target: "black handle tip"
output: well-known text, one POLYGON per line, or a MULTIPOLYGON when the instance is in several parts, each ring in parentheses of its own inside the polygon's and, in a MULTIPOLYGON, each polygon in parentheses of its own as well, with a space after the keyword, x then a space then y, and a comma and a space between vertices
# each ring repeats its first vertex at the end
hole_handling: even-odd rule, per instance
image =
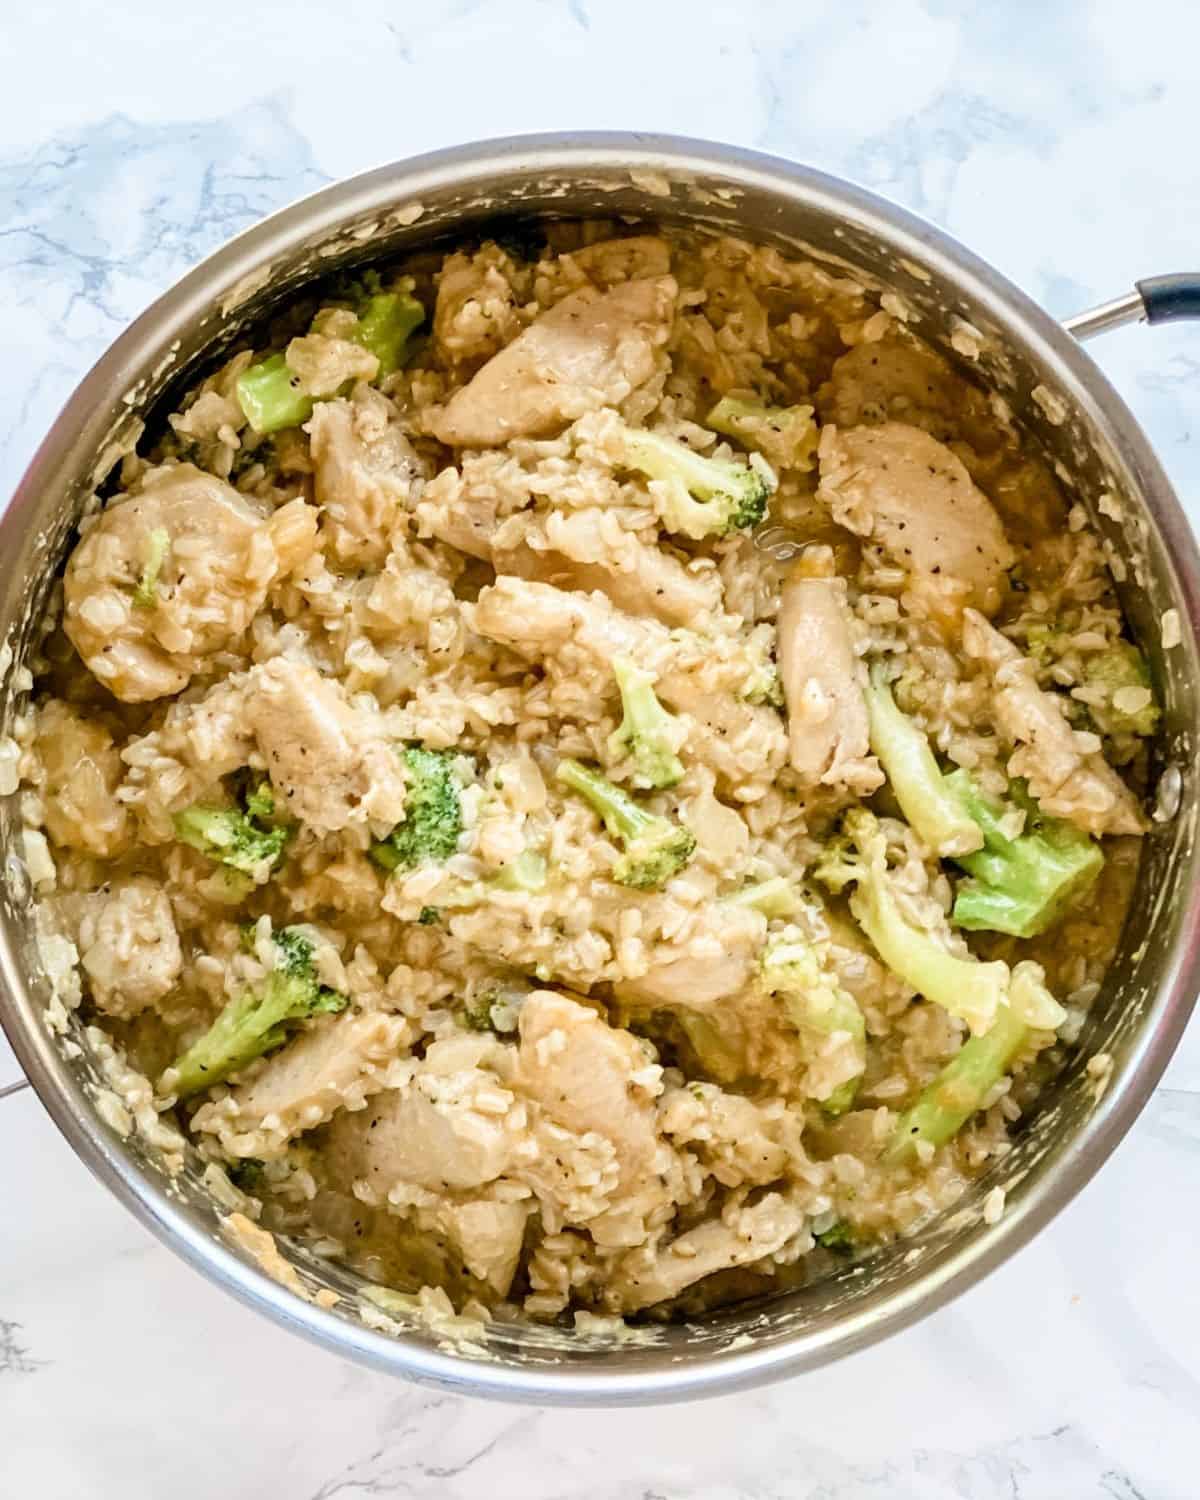
POLYGON ((1183 319, 1200 319, 1200 272, 1167 274, 1147 278, 1135 283, 1145 305, 1147 322, 1154 324, 1183 319))

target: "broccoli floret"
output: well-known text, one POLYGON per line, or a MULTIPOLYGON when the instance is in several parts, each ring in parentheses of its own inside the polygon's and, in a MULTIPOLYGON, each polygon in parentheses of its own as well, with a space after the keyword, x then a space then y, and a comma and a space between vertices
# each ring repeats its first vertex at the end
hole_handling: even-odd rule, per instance
POLYGON ((1006 1073, 1028 1037, 1028 1027, 1014 1007, 1001 1005, 990 1028, 983 1034, 969 1038, 918 1097, 915 1103, 897 1119, 884 1160, 896 1164, 910 1160, 920 1142, 937 1148, 952 1139, 968 1119, 980 1109, 989 1092, 1006 1073))
POLYGON ((612 866, 612 878, 619 883, 641 890, 658 889, 690 860, 697 842, 690 831, 669 819, 649 812, 640 806, 627 794, 599 774, 570 759, 564 759, 557 764, 556 777, 560 783, 581 795, 601 817, 610 834, 622 841, 624 852, 612 866))
POLYGON ((835 891, 853 882, 855 888, 850 898, 851 911, 889 969, 920 994, 967 1022, 976 1033, 988 1028, 1006 994, 1009 972, 1003 961, 984 962, 950 953, 927 931, 908 919, 895 891, 887 864, 886 838, 875 816, 864 809, 852 809, 844 819, 845 844, 832 846, 817 864, 817 877, 835 891))
POLYGON ((257 433, 265 434, 299 426, 313 414, 313 399, 301 391, 295 376, 287 364, 284 354, 278 353, 248 367, 239 377, 236 383, 237 400, 248 421, 257 433))
POLYGON ((832 846, 818 863, 816 875, 835 891, 854 883, 849 908, 887 967, 917 992, 966 1022, 976 1036, 989 1030, 1001 1006, 1007 1002, 1025 1023, 1054 1031, 1065 1018, 1065 1012, 1045 986, 1039 966, 1027 960, 1012 969, 999 959, 989 962, 950 953, 931 932, 909 920, 893 887, 887 864, 886 837, 873 813, 858 807, 845 814, 843 843, 832 846))
POLYGON ((773 474, 761 458, 752 466, 700 455, 680 442, 649 431, 626 429, 624 436, 624 459, 627 464, 656 482, 652 491, 665 528, 697 540, 755 526, 763 517, 769 497, 777 485, 773 474))
POLYGON ((765 705, 781 710, 786 706, 781 677, 776 663, 772 661, 765 661, 755 668, 746 681, 741 694, 744 701, 765 705))
POLYGON ((785 877, 775 876, 746 886, 724 899, 727 904, 746 907, 756 910, 769 919, 776 918, 785 919, 795 915, 801 906, 800 897, 791 883, 785 877))
POLYGON ((263 883, 280 863, 292 830, 286 826, 264 827, 258 825, 275 814, 274 797, 267 783, 263 783, 246 793, 243 810, 233 807, 193 806, 175 815, 173 821, 177 839, 256 883, 263 883))
POLYGON ((1097 726, 1103 734, 1130 734, 1141 737, 1150 737, 1156 732, 1161 713, 1154 699, 1149 668, 1140 651, 1130 642, 1119 640, 1105 651, 1085 658, 1084 679, 1086 687, 1102 689, 1106 695, 1104 703, 1088 703, 1089 708, 1097 726))
POLYGON ((400 289, 390 292, 378 291, 368 296, 357 310, 358 326, 351 334, 353 340, 376 356, 379 362, 377 379, 381 379, 397 370, 403 361, 408 338, 424 320, 425 308, 411 293, 412 281, 407 279, 400 289))
POLYGON ((425 926, 436 925, 441 921, 443 913, 441 908, 434 906, 426 906, 421 908, 418 917, 418 923, 425 926))
POLYGON ((786 407, 771 406, 754 399, 726 396, 713 407, 706 419, 707 426, 761 453, 777 467, 806 471, 812 469, 819 436, 811 404, 786 407))
POLYGON ((870 745, 884 769, 900 807, 913 829, 937 855, 952 856, 979 849, 983 841, 980 829, 945 781, 924 733, 896 706, 883 667, 877 663, 871 670, 866 696, 868 710, 870 745))
POLYGON ((633 785, 644 788, 663 788, 675 785, 684 776, 684 766, 675 752, 681 737, 681 723, 663 708, 654 691, 655 676, 641 670, 628 657, 616 657, 612 664, 622 701, 623 721, 607 740, 608 755, 615 761, 629 755, 634 767, 633 785))
POLYGON ((789 927, 766 944, 760 963, 762 982, 767 991, 782 998, 790 1020, 801 1034, 814 1036, 827 1047, 830 1039, 840 1033, 849 1052, 848 1065, 854 1068, 853 1075, 840 1082, 821 1102, 828 1113, 840 1114, 852 1104, 866 1063, 866 1035, 864 1018, 854 998, 840 985, 829 963, 828 945, 808 939, 797 927, 789 927))
POLYGON ((1090 889, 1102 868, 1104 857, 1097 841, 1065 821, 1043 815, 1020 782, 1011 784, 1009 796, 1025 814, 1024 830, 1014 838, 1004 832, 1002 822, 1006 809, 983 795, 967 772, 959 769, 944 780, 982 832, 984 847, 976 852, 954 856, 972 878, 959 886, 953 910, 954 923, 966 930, 992 930, 1027 939, 1045 931, 1090 889))
POLYGON ((316 973, 312 940, 301 928, 287 927, 273 934, 277 965, 258 988, 249 989, 229 1002, 206 1033, 182 1054, 164 1076, 163 1090, 183 1098, 216 1084, 286 1041, 292 1025, 317 1014, 338 1012, 346 1008, 349 998, 320 984, 316 973))
POLYGON ((153 608, 157 602, 159 578, 163 564, 170 549, 170 536, 166 528, 155 528, 149 533, 143 569, 133 595, 135 605, 142 608, 153 608))
POLYGON ((369 854, 376 864, 389 873, 401 868, 410 869, 427 862, 442 862, 454 853, 463 828, 461 796, 453 765, 453 753, 414 746, 406 749, 403 756, 408 779, 404 822, 396 826, 387 838, 372 845, 369 854))

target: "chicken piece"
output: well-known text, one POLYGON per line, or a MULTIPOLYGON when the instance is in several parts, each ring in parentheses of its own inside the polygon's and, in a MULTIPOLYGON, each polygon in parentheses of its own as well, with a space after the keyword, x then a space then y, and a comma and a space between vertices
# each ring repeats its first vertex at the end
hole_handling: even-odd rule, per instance
POLYGON ((581 665, 607 683, 614 655, 629 655, 645 670, 656 673, 656 693, 665 704, 689 715, 694 722, 687 741, 690 752, 732 783, 744 779, 748 769, 771 769, 781 764, 787 743, 775 711, 749 702, 706 681, 704 652, 697 637, 696 669, 672 668, 677 643, 660 623, 633 618, 616 610, 602 594, 580 595, 505 575, 480 593, 474 611, 475 624, 480 633, 530 657, 555 659, 565 673, 578 672, 581 665))
POLYGON ((640 278, 665 277, 670 271, 671 252, 666 240, 654 235, 639 235, 602 241, 571 252, 569 258, 597 287, 606 288, 640 278))
POLYGON ((644 1217, 658 1197, 655 1166, 659 1151, 654 1104, 658 1073, 643 1045, 630 1032, 610 1026, 595 1010, 552 991, 535 991, 522 1004, 518 1020, 520 1041, 515 1085, 559 1126, 581 1138, 592 1132, 611 1143, 619 1170, 608 1210, 591 1219, 588 1228, 598 1244, 635 1243, 644 1217))
POLYGON ((621 982, 617 987, 618 997, 641 1007, 707 1010, 744 988, 766 933, 766 921, 759 912, 733 904, 714 903, 708 912, 703 951, 695 952, 664 943, 655 949, 647 973, 621 982))
POLYGON ((576 594, 541 583, 505 576, 480 592, 475 609, 475 626, 482 634, 530 657, 553 656, 574 645, 589 660, 606 664, 615 655, 631 655, 643 661, 650 657, 657 663, 665 659, 670 647, 670 634, 658 624, 637 620, 614 609, 603 596, 576 594))
POLYGON ((110 506, 91 525, 68 561, 64 582, 64 630, 95 677, 123 702, 144 702, 181 691, 212 654, 234 645, 262 607, 271 583, 284 569, 266 518, 230 486, 188 463, 149 471, 139 492, 110 506))
POLYGON ((715 570, 692 572, 680 559, 620 528, 611 513, 601 508, 585 508, 567 512, 551 511, 538 526, 528 521, 522 541, 508 548, 494 547, 492 559, 497 572, 550 583, 570 591, 603 593, 615 607, 634 615, 647 615, 669 624, 702 627, 721 605, 720 577, 715 570))
POLYGON ((115 796, 123 774, 122 761, 111 735, 97 719, 85 719, 60 700, 50 699, 37 712, 35 748, 45 779, 42 788, 45 829, 57 844, 103 858, 112 858, 126 848, 130 833, 129 811, 115 796))
POLYGON ((993 707, 996 725, 1002 735, 1017 746, 1008 762, 1009 775, 1026 779, 1031 793, 1046 813, 1066 819, 1090 834, 1144 834, 1147 825, 1134 795, 1098 750, 1080 749, 1080 738, 1067 721, 1060 698, 1038 686, 1034 665, 1013 644, 976 611, 964 613, 963 646, 968 656, 983 663, 993 676, 993 707))
POLYGON ((834 363, 829 382, 817 394, 822 422, 842 429, 888 422, 907 423, 943 443, 969 436, 974 442, 981 431, 996 436, 997 424, 984 393, 955 372, 948 363, 926 347, 897 337, 858 345, 834 363))
POLYGON ((474 1190, 498 1179, 511 1165, 522 1136, 523 1108, 488 1064, 491 1052, 513 1052, 488 1038, 465 1037, 434 1043, 408 1083, 379 1095, 364 1111, 336 1116, 330 1125, 325 1153, 332 1180, 354 1183, 356 1193, 366 1201, 381 1205, 398 1185, 409 1185, 435 1192, 474 1190))
POLYGON ((406 785, 400 758, 386 736, 379 715, 350 703, 339 683, 325 679, 309 664, 279 657, 251 671, 245 687, 245 720, 266 762, 271 782, 280 794, 285 812, 318 832, 335 832, 357 822, 392 827, 403 818, 406 785))
POLYGON ((194 1130, 215 1134, 228 1155, 268 1160, 283 1154, 289 1140, 330 1120, 338 1110, 362 1111, 368 1098, 391 1085, 392 1067, 411 1038, 405 1018, 383 1013, 344 1013, 321 1020, 307 1032, 267 1058, 252 1080, 223 1097, 203 1104, 191 1120, 194 1130))
POLYGON ((843 785, 865 796, 877 789, 884 779, 876 759, 870 754, 868 719, 863 690, 863 669, 855 650, 844 582, 834 575, 831 549, 813 548, 793 566, 783 586, 777 624, 780 673, 788 714, 790 764, 805 785, 843 785))
POLYGON ((493 554, 493 537, 498 525, 497 505, 494 497, 465 495, 459 490, 446 502, 437 494, 443 478, 456 472, 443 470, 414 509, 421 537, 432 536, 471 557, 490 562, 493 554))
POLYGON ((819 448, 820 472, 819 499, 829 506, 834 520, 859 536, 870 537, 923 584, 963 593, 963 601, 990 615, 998 609, 1006 588, 1005 572, 1016 560, 997 514, 954 453, 919 428, 888 421, 880 425, 842 430, 829 425, 823 430, 819 448))
POLYGON ((350 400, 332 400, 317 405, 308 424, 315 472, 315 497, 322 509, 322 522, 333 556, 341 563, 358 568, 380 564, 387 555, 392 531, 420 473, 420 462, 408 441, 390 419, 391 404, 376 391, 361 385, 350 400))
POLYGON ((632 1251, 618 1264, 604 1294, 613 1311, 632 1312, 678 1296, 684 1289, 715 1272, 777 1256, 805 1230, 805 1213, 790 1199, 778 1193, 766 1193, 755 1205, 742 1205, 721 1219, 708 1220, 681 1235, 656 1252, 643 1247, 632 1251))
POLYGON ((77 901, 76 940, 82 968, 88 979, 91 995, 98 1008, 106 1014, 127 1020, 171 993, 182 972, 182 953, 169 898, 153 881, 140 876, 115 882, 111 887, 77 901))
POLYGON ((511 258, 496 245, 488 243, 472 256, 457 252, 446 259, 439 274, 433 324, 434 341, 452 363, 488 359, 516 335, 520 326, 511 278, 515 268, 511 258))
POLYGON ((697 1153, 723 1187, 762 1186, 778 1180, 784 1173, 791 1153, 802 1159, 799 1138, 804 1127, 803 1118, 786 1110, 781 1101, 775 1101, 775 1109, 711 1085, 686 1084, 665 1094, 659 1109, 659 1129, 676 1147, 688 1147, 697 1153))
POLYGON ((657 351, 667 342, 677 288, 673 278, 666 276, 623 283, 604 293, 587 286, 569 295, 542 315, 485 364, 467 385, 456 392, 430 423, 434 436, 448 445, 458 447, 498 447, 519 436, 550 436, 584 413, 605 406, 616 406, 655 373, 657 351))
POLYGON ((507 1295, 519 1262, 529 1211, 529 1201, 510 1202, 479 1198, 464 1202, 443 1202, 435 1211, 436 1223, 458 1250, 467 1271, 502 1297, 507 1295))
POLYGON ((519 1014, 519 1045, 516 1085, 562 1126, 581 1135, 593 1130, 614 1142, 625 1174, 632 1178, 650 1168, 656 1151, 652 1091, 643 1075, 651 1061, 643 1044, 629 1032, 612 1027, 592 1008, 551 990, 533 991, 522 1003, 519 1014))

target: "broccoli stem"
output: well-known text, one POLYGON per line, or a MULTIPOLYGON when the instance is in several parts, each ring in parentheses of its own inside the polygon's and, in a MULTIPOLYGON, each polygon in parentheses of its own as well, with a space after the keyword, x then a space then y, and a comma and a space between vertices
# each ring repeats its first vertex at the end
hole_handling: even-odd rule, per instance
POLYGON ((951 1014, 967 1022, 975 1030, 989 1023, 1006 994, 1009 974, 1007 966, 999 960, 988 962, 949 953, 922 930, 903 918, 886 876, 862 880, 850 897, 850 909, 888 968, 924 997, 941 1005, 951 1014))
POLYGON ((966 930, 994 930, 1026 939, 1044 932, 1091 887, 1102 869, 1103 854, 1098 844, 1084 832, 1061 820, 1043 816, 1021 786, 1013 783, 1009 794, 1026 815, 1025 831, 1012 839, 1001 828, 1004 809, 982 794, 966 771, 956 771, 944 782, 982 832, 984 848, 976 852, 954 856, 972 878, 959 887, 953 910, 955 924, 966 930))
POLYGON ((1008 1004, 1000 1006, 993 1024, 985 1034, 969 1038, 918 1097, 914 1104, 898 1118, 884 1160, 895 1165, 910 1160, 920 1142, 939 1148, 953 1138, 969 1118, 979 1111, 988 1093, 1008 1070, 1029 1034, 1025 1024, 1008 1004))
POLYGON ((628 754, 634 765, 634 785, 646 788, 665 788, 677 784, 684 776, 684 766, 672 747, 678 721, 662 707, 654 691, 655 676, 641 670, 630 658, 622 656, 613 659, 613 669, 622 700, 623 721, 607 740, 608 754, 616 761, 628 754))
POLYGON ((695 838, 686 828, 643 808, 626 793, 598 773, 571 759, 559 761, 556 773, 557 781, 584 797, 602 819, 608 831, 622 842, 624 853, 613 865, 612 879, 637 889, 655 889, 664 884, 687 863, 695 849, 695 838))
POLYGON ((147 541, 147 552, 139 582, 134 592, 134 605, 143 608, 153 608, 157 602, 159 575, 170 548, 170 536, 166 528, 154 528, 149 534, 147 541))
POLYGON ((868 712, 870 745, 882 765, 908 823, 936 855, 956 857, 979 848, 984 841, 975 821, 946 783, 924 733, 896 706, 883 667, 877 663, 871 670, 866 696, 868 712))
POLYGON ((280 353, 248 367, 236 381, 237 399, 248 421, 257 433, 266 434, 299 426, 312 415, 313 399, 299 390, 284 355, 280 353))

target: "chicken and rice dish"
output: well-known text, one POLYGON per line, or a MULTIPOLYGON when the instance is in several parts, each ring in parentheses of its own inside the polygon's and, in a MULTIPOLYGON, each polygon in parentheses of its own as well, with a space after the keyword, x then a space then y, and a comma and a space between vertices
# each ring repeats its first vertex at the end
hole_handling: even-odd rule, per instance
POLYGON ((249 1222, 306 1240, 400 1293, 431 1287, 492 1317, 690 1312, 813 1278, 930 1218, 1009 1149, 1012 1130, 1074 1041, 1116 946, 1138 859, 1149 748, 1159 718, 1145 662, 1124 632, 1103 543, 996 401, 906 331, 902 306, 818 265, 734 240, 574 223, 519 242, 479 240, 322 287, 187 394, 86 515, 57 592, 20 735, 25 858, 39 893, 42 940, 69 960, 58 992, 140 1083, 141 1113, 181 1131, 249 1222))

